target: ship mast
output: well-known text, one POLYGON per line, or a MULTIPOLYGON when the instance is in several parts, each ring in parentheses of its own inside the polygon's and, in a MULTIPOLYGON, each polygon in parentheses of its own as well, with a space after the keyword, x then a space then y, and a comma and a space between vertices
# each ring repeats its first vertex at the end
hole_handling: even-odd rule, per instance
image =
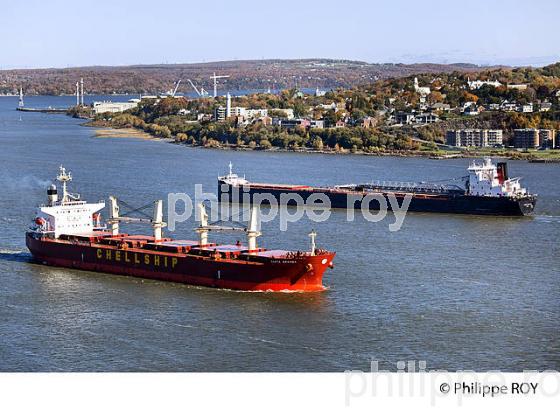
POLYGON ((63 193, 62 199, 62 203, 65 203, 69 201, 70 196, 67 191, 67 182, 71 181, 72 177, 70 172, 66 173, 66 169, 61 165, 59 169, 60 169, 60 173, 58 175, 56 179, 62 183, 63 193))
POLYGON ((316 252, 316 241, 315 241, 317 234, 314 229, 308 235, 311 239, 311 250, 310 252, 311 256, 315 256, 316 252))

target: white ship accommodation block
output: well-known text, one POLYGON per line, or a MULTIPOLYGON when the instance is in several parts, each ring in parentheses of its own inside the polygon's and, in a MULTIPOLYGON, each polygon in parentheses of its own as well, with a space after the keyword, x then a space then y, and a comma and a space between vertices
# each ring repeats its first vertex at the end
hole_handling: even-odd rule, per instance
POLYGON ((40 232, 52 234, 57 238, 64 234, 92 234, 96 228, 99 228, 99 211, 104 208, 105 204, 103 201, 95 203, 90 203, 80 200, 80 195, 68 193, 66 183, 72 180, 72 176, 61 165, 57 180, 62 183, 63 193, 59 202, 57 188, 54 184, 47 189, 48 205, 39 207, 36 220, 40 232))
POLYGON ((492 163, 491 158, 486 158, 481 164, 473 162, 468 169, 469 176, 468 183, 468 194, 475 196, 510 197, 524 196, 527 194, 526 189, 522 188, 518 178, 508 179, 507 163, 499 163, 498 167, 492 163))
POLYGON ((106 206, 103 202, 95 203, 87 203, 83 201, 72 201, 74 202, 64 203, 57 205, 40 207, 38 214, 38 218, 43 218, 46 222, 46 231, 52 231, 57 239, 62 234, 91 234, 94 230, 94 215, 106 206))

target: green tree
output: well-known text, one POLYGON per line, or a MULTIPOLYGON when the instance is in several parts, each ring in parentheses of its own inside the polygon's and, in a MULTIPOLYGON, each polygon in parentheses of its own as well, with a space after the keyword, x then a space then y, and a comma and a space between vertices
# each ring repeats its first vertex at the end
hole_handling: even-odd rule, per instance
POLYGON ((324 145, 322 140, 321 137, 317 136, 313 139, 313 141, 312 145, 315 150, 319 150, 319 151, 323 150, 324 145))

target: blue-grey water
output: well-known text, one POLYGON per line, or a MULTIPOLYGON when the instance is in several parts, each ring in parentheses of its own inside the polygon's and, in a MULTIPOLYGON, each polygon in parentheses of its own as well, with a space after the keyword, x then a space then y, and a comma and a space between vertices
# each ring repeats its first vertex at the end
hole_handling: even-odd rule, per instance
MULTIPOLYGON (((369 368, 371 360, 379 360, 381 370, 396 370, 397 360, 426 360, 428 369, 465 370, 489 370, 560 369, 560 165, 510 161, 510 174, 523 177, 523 183, 540 196, 535 217, 505 218, 409 213, 400 232, 389 232, 391 218, 376 224, 359 218, 347 223, 345 211, 335 211, 327 222, 317 223, 303 220, 280 233, 276 222, 265 225, 261 244, 274 248, 308 248, 308 231, 317 229, 319 246, 336 250, 335 269, 327 271, 324 281, 330 290, 319 294, 284 294, 232 292, 44 266, 32 264, 23 238, 37 205, 44 200, 44 189, 62 163, 74 173, 73 189, 92 201, 113 194, 138 207, 172 192, 193 192, 195 183, 202 183, 207 192, 215 192, 217 176, 226 172, 229 161, 250 179, 274 182, 328 184, 380 180, 440 180, 464 175, 467 159, 436 161, 427 159, 229 151, 194 149, 154 140, 96 138, 94 129, 79 126, 80 121, 67 116, 16 112, 17 98, 0 98, 0 371, 338 371, 369 368)), ((72 104, 73 97, 27 97, 27 106, 62 106, 72 104)), ((194 222, 182 224, 173 237, 193 237, 194 222)), ((236 241, 236 236, 220 240, 236 241)))

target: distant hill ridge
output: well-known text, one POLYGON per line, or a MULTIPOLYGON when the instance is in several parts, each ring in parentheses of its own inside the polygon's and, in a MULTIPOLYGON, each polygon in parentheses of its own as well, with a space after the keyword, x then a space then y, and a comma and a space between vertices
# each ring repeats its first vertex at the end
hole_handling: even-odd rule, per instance
POLYGON ((173 83, 179 79, 183 80, 179 92, 191 92, 192 90, 186 80, 189 79, 208 90, 212 89, 210 77, 214 72, 221 75, 229 75, 229 78, 220 80, 220 89, 233 91, 244 89, 283 89, 297 86, 303 88, 324 88, 351 87, 371 83, 380 79, 395 78, 424 73, 449 73, 454 71, 471 72, 496 68, 465 63, 445 64, 420 63, 416 64, 370 63, 348 60, 312 58, 300 59, 236 60, 181 64, 156 64, 117 66, 95 66, 83 67, 0 70, 0 94, 17 93, 21 85, 26 95, 50 95, 73 94, 77 79, 84 77, 86 93, 93 94, 128 93, 133 94, 163 92, 172 88, 173 83))

